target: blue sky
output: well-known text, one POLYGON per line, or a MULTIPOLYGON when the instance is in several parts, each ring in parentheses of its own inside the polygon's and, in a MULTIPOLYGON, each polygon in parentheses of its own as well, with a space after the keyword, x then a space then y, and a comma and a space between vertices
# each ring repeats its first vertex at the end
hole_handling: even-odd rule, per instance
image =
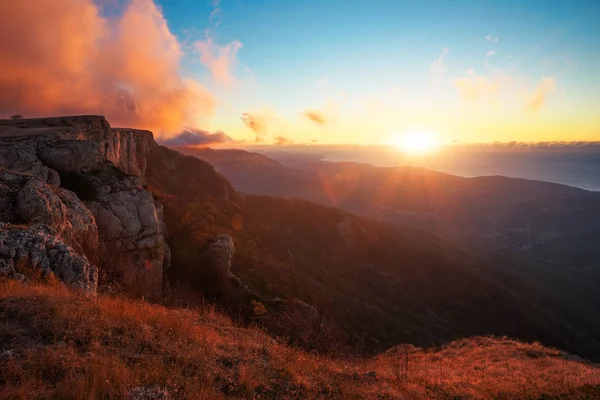
POLYGON ((210 128, 224 130, 232 136, 246 139, 255 135, 238 120, 241 113, 266 113, 276 122, 269 135, 285 135, 296 141, 355 142, 379 142, 412 126, 439 131, 444 140, 556 140, 600 139, 597 123, 592 119, 595 113, 600 114, 600 80, 597 75, 600 56, 600 2, 551 0, 489 1, 382 0, 378 1, 339 0, 323 1, 223 0, 217 3, 200 0, 160 0, 160 5, 170 28, 186 49, 184 72, 205 84, 217 98, 217 110, 210 128), (198 53, 185 45, 206 38, 206 31, 216 47, 237 41, 242 45, 231 64, 232 84, 218 83, 198 60, 198 53), (534 95, 545 77, 553 79, 547 90, 543 89, 543 107, 532 116, 528 111, 511 109, 512 104, 534 95), (331 124, 312 124, 300 116, 306 108, 330 113, 331 124), (468 77, 466 92, 461 94, 454 83, 462 77, 468 77), (465 96, 486 104, 473 107, 460 99, 465 96), (448 49, 436 73, 431 66, 448 49), (475 121, 471 126, 463 122, 468 115, 475 121), (498 120, 507 125, 499 131, 498 120), (568 129, 574 123, 579 132, 568 129), (371 101, 375 112, 367 110, 371 101))

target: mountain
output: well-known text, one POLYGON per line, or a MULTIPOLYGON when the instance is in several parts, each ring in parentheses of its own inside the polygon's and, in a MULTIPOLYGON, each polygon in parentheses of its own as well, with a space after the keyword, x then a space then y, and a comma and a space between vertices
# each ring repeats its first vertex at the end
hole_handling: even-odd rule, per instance
MULTIPOLYGON (((576 279, 559 286, 561 274, 552 272, 552 278, 543 278, 550 270, 508 253, 489 254, 412 225, 390 224, 300 199, 241 194, 207 162, 154 143, 151 132, 111 128, 103 117, 85 116, 9 121, 0 122, 3 203, 0 230, 2 245, 0 273, 11 280, 60 282, 93 295, 108 293, 160 301, 169 298, 180 304, 215 303, 246 324, 256 323, 292 344, 322 352, 341 348, 360 353, 373 353, 403 342, 426 347, 469 336, 493 334, 535 340, 592 358, 600 357, 596 300, 583 304, 594 292, 576 290, 576 279)), ((498 195, 507 200, 514 189, 532 192, 528 198, 548 197, 551 192, 566 197, 571 188, 541 184, 527 189, 524 182, 500 180, 510 186, 498 195)), ((493 202, 495 196, 489 185, 474 191, 469 183, 448 175, 443 182, 460 183, 493 202)), ((417 187, 430 188, 428 171, 409 175, 417 187)), ((254 172, 278 166, 266 159, 252 156, 254 172)), ((308 173, 302 171, 294 176, 304 182, 308 173)), ((245 153, 231 152, 237 157, 247 157, 245 153)))
MULTIPOLYGON (((593 320, 596 307, 578 309, 559 288, 538 282, 538 278, 545 271, 518 258, 502 254, 492 256, 453 244, 431 233, 408 225, 395 226, 359 217, 337 209, 297 199, 247 195, 213 196, 208 205, 202 194, 203 187, 195 172, 202 171, 204 163, 196 158, 186 156, 186 165, 177 176, 149 179, 153 191, 165 206, 166 226, 178 225, 178 230, 169 234, 167 240, 172 248, 181 247, 182 251, 172 251, 174 264, 193 263, 207 232, 225 231, 232 235, 236 249, 231 271, 254 291, 268 298, 289 297, 301 299, 333 319, 346 335, 353 347, 375 352, 400 342, 416 343, 423 346, 477 334, 499 334, 528 339, 536 339, 590 355, 595 345, 600 328, 593 320), (191 182, 178 188, 172 182, 191 182), (198 199, 192 200, 197 189, 198 199)), ((283 176, 289 169, 267 159, 240 151, 223 152, 204 149, 198 152, 214 159, 225 158, 221 165, 243 170, 246 178, 257 176, 263 168, 278 171, 266 176, 283 176)), ((531 192, 547 190, 547 185, 542 183, 531 192)), ((151 163, 159 171, 166 170, 156 161, 151 163)), ((448 180, 463 180, 446 174, 448 180)), ((507 180, 518 185, 522 181, 507 180)))
POLYGON ((247 194, 262 194, 280 197, 294 197, 307 199, 318 203, 327 204, 327 197, 325 192, 320 191, 315 181, 313 173, 285 166, 264 155, 236 149, 227 149, 215 150, 208 148, 197 148, 185 146, 178 146, 172 148, 183 154, 194 156, 206 161, 215 167, 217 171, 228 179, 236 189, 247 194))
POLYGON ((47 279, 57 279, 92 295, 96 294, 98 287, 116 283, 130 293, 149 298, 158 298, 162 292, 163 270, 169 266, 169 252, 164 239, 164 224, 162 218, 162 207, 143 186, 139 177, 145 173, 147 157, 155 144, 151 132, 112 128, 104 118, 99 116, 66 117, 10 120, 0 120, 0 275, 20 280, 32 275, 47 279))
MULTIPOLYGON (((244 222, 243 230, 233 234, 240 250, 234 261, 235 272, 258 291, 280 296, 286 292, 338 315, 345 308, 354 312, 335 316, 343 324, 351 324, 351 331, 358 332, 362 321, 374 321, 361 327, 370 331, 364 336, 378 339, 366 346, 376 346, 399 341, 424 344, 442 337, 446 340, 466 334, 482 334, 485 323, 478 319, 499 304, 505 307, 523 302, 540 308, 524 312, 530 316, 545 316, 575 328, 573 338, 586 331, 597 337, 600 328, 593 321, 600 308, 598 293, 598 252, 592 243, 598 229, 598 194, 557 184, 499 177, 463 178, 418 168, 382 168, 350 163, 318 163, 298 172, 259 155, 236 150, 187 149, 189 153, 209 160, 235 184, 253 187, 254 179, 259 179, 265 192, 289 187, 278 182, 282 179, 292 182, 301 175, 304 185, 298 197, 335 205, 376 219, 367 220, 333 209, 293 199, 295 192, 289 192, 287 199, 259 196, 245 196, 244 210, 237 219, 244 222), (363 239, 346 245, 332 234, 344 221, 366 229, 363 239), (445 280, 462 275, 470 277, 447 287, 445 280), (498 297, 487 304, 477 293, 498 297), (404 308, 407 297, 413 301, 423 296, 425 303, 412 302, 404 308), (456 308, 441 306, 444 302, 460 304, 456 308), (420 331, 418 327, 434 329, 436 333, 420 331), (314 171, 311 185, 306 174, 314 171), (390 221, 395 227, 375 222, 390 221), (273 177, 270 181, 262 180, 261 175, 273 177), (457 331, 455 320, 464 324, 457 331), (403 330, 394 324, 402 320, 403 330), (373 332, 385 325, 385 332, 373 332), (324 202, 324 193, 333 194, 324 202)), ((506 321, 526 317, 496 317, 504 326, 488 327, 485 333, 510 334, 517 337, 539 322, 538 330, 549 331, 547 321, 528 322, 509 333, 506 321)))
POLYGON ((600 193, 552 183, 496 176, 465 178, 420 168, 408 167, 383 167, 347 162, 321 162, 295 163, 296 168, 287 167, 273 160, 266 160, 264 155, 240 151, 183 148, 179 150, 209 161, 242 192, 285 197, 295 197, 336 207, 357 214, 396 224, 415 226, 470 245, 481 245, 505 251, 513 251, 535 261, 555 266, 589 270, 600 264, 600 252, 593 239, 600 234, 600 193))

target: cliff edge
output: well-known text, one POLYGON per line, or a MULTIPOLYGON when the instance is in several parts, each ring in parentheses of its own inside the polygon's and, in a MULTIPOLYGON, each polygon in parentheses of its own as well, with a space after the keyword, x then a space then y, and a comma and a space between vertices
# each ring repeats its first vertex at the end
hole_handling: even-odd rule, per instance
POLYGON ((152 297, 161 293, 163 272, 169 262, 169 251, 164 239, 164 227, 162 205, 142 186, 149 153, 156 146, 151 131, 111 128, 103 116, 74 116, 51 118, 0 120, 0 274, 19 279, 25 279, 32 276, 45 278, 55 277, 69 285, 95 295, 99 283, 116 282, 131 294, 152 297))

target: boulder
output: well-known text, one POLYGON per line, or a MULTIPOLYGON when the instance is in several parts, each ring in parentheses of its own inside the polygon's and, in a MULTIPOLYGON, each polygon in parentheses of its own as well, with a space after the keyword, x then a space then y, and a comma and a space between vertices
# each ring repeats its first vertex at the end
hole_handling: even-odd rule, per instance
POLYGON ((233 276, 230 270, 235 251, 235 247, 231 235, 227 234, 222 234, 209 241, 202 255, 202 260, 206 268, 208 268, 215 272, 216 275, 224 281, 233 276))
POLYGON ((39 224, 28 226, 0 223, 0 276, 16 279, 48 280, 55 278, 69 286, 91 295, 96 294, 98 282, 98 270, 85 257, 63 242, 60 235, 48 226, 39 224))
POLYGON ((31 175, 0 168, 0 222, 23 225, 43 224, 62 237, 65 242, 74 249, 90 257, 95 255, 98 244, 98 234, 93 215, 77 197, 73 192, 47 184, 31 175))

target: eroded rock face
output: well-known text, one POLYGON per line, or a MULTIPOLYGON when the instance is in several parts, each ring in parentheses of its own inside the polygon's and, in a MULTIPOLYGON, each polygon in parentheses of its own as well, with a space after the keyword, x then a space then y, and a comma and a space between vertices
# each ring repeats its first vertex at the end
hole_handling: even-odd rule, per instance
POLYGON ((92 214, 73 193, 65 189, 52 186, 31 175, 0 168, 0 275, 16 278, 25 277, 32 274, 36 277, 47 278, 53 275, 70 286, 92 293, 96 292, 98 281, 98 270, 88 259, 86 255, 94 256, 98 246, 98 234, 92 214))
POLYGON ((0 168, 0 222, 9 223, 17 225, 44 225, 61 236, 65 243, 81 253, 91 255, 96 252, 98 244, 98 234, 93 215, 76 196, 75 194, 65 189, 52 186, 31 175, 10 170, 0 168))
POLYGON ((0 223, 0 276, 16 279, 31 278, 45 280, 55 277, 69 286, 93 295, 96 293, 98 282, 98 269, 90 263, 88 259, 63 242, 60 235, 55 231, 44 225, 23 226, 0 223))
POLYGON ((124 174, 113 167, 108 166, 89 174, 80 175, 84 186, 91 188, 96 193, 93 199, 84 202, 95 218, 101 240, 100 256, 103 269, 112 274, 130 293, 142 296, 156 296, 161 292, 163 269, 167 266, 169 255, 164 239, 164 225, 162 217, 162 207, 141 185, 137 177, 124 174))
POLYGON ((44 182, 57 186, 61 183, 58 173, 52 169, 45 166, 42 163, 37 157, 37 147, 34 143, 30 142, 16 144, 14 143, 0 143, 0 167, 22 172, 28 173, 39 178, 44 182))
MULTIPOLYGON (((42 159, 45 165, 48 161, 58 169, 66 168, 73 170, 72 166, 79 164, 77 170, 88 169, 85 165, 94 161, 85 157, 91 154, 89 147, 95 147, 99 153, 100 161, 110 161, 124 172, 142 177, 146 170, 148 154, 155 144, 152 133, 148 131, 131 129, 111 128, 105 118, 101 116, 67 116, 61 117, 13 120, 0 120, 0 141, 5 143, 20 144, 28 143, 30 153, 36 159, 42 159), (59 159, 59 155, 67 156, 65 160, 59 159)), ((23 169, 12 168, 26 173, 23 169)), ((0 154, 0 160, 4 157, 0 154)))
MULTIPOLYGON (((88 274, 87 270, 97 264, 106 280, 117 281, 133 294, 151 297, 161 292, 163 268, 169 265, 170 256, 163 233, 162 207, 141 184, 147 165, 147 158, 155 143, 150 132, 127 129, 113 129, 102 116, 83 116, 16 120, 0 120, 0 168, 0 207, 0 222, 6 222, 12 239, 19 231, 21 236, 10 244, 25 240, 32 246, 32 251, 41 251, 44 243, 50 243, 48 237, 54 235, 66 248, 51 247, 53 252, 16 258, 29 261, 45 259, 42 270, 55 271, 56 276, 66 282, 88 282, 82 278, 78 280, 67 271, 70 264, 82 274, 88 274), (79 264, 69 262, 80 256, 79 264), (43 237, 34 240, 34 235, 43 233, 43 237)), ((4 269, 18 275, 14 259, 13 263, 6 261, 4 269)), ((75 283, 77 287, 92 288, 94 284, 75 283)))
POLYGON ((233 275, 230 270, 235 251, 235 248, 232 237, 228 234, 221 234, 209 242, 203 254, 203 260, 207 265, 207 267, 213 270, 221 279, 225 280, 233 275))

